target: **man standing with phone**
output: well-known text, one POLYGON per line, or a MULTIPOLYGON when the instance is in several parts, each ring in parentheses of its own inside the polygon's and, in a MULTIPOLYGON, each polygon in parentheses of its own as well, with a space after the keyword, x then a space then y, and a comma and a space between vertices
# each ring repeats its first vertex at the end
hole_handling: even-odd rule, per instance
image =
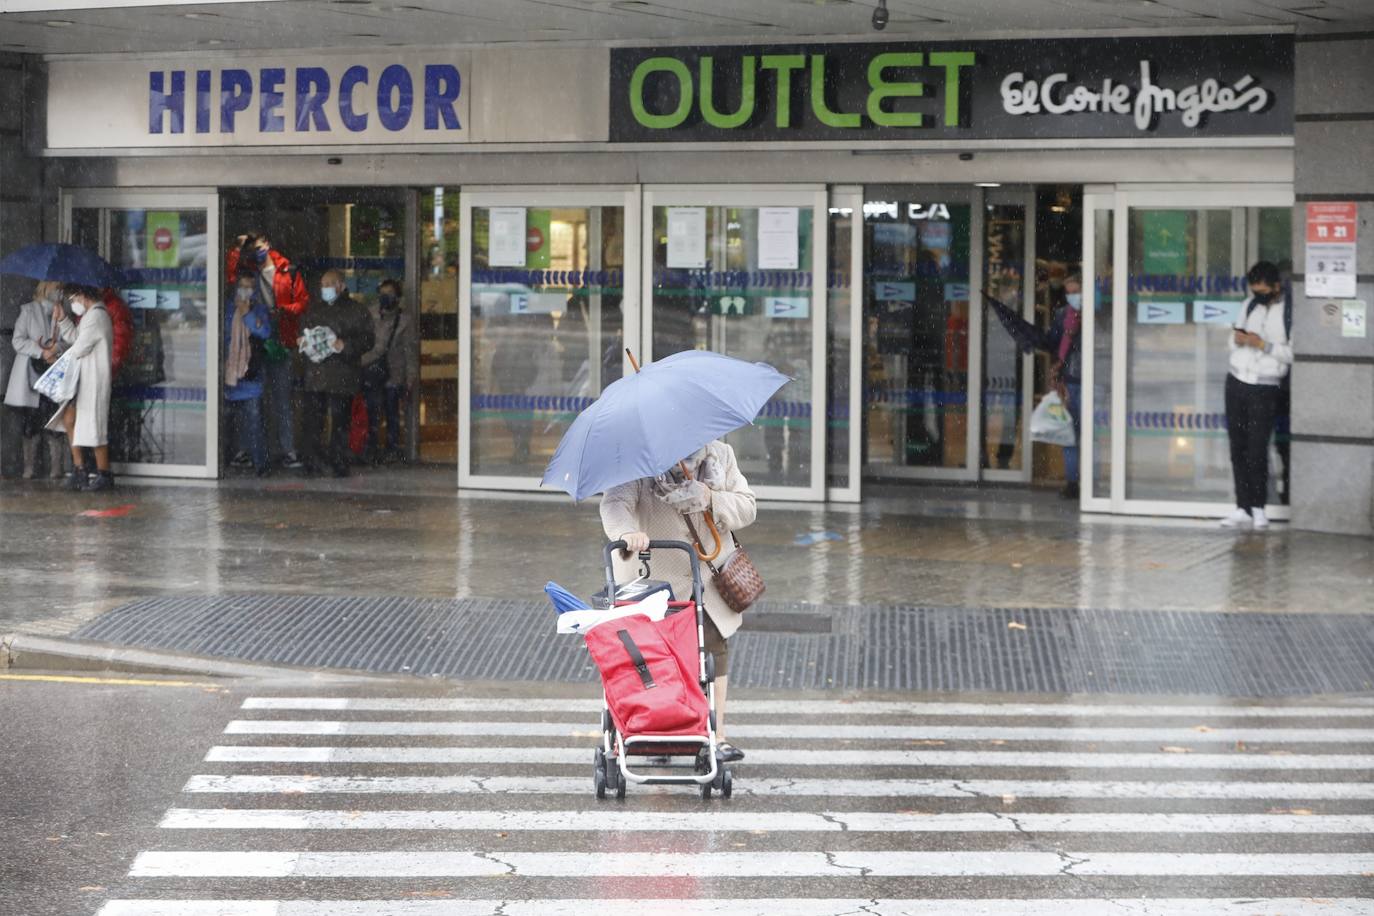
POLYGON ((1278 410, 1281 385, 1293 362, 1289 319, 1279 268, 1271 262, 1259 261, 1246 273, 1251 296, 1244 304, 1230 340, 1230 370, 1226 381, 1225 402, 1237 508, 1220 523, 1227 529, 1251 525, 1258 531, 1270 526, 1264 510, 1268 494, 1268 450, 1278 410))

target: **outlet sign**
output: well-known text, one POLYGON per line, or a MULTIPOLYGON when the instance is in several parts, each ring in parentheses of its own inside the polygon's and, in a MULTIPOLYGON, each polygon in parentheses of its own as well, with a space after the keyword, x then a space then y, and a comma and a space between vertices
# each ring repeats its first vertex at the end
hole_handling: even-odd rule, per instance
POLYGON ((1293 40, 1291 35, 923 42, 611 49, 609 138, 612 142, 695 141, 1174 138, 1290 135, 1293 121, 1293 40))

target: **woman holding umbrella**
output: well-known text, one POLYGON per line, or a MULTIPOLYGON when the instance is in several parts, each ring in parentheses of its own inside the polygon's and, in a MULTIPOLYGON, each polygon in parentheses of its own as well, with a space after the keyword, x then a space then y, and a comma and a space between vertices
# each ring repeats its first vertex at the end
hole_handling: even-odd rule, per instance
MULTIPOLYGON (((756 519, 756 498, 740 469, 732 447, 715 439, 665 473, 615 486, 604 493, 599 512, 607 538, 626 541, 627 551, 616 563, 616 581, 633 579, 633 556, 646 548, 651 540, 695 541, 702 550, 712 548, 710 534, 702 544, 697 535, 708 530, 705 513, 712 513, 723 549, 713 563, 722 568, 737 547, 732 533, 751 524, 756 519)), ((728 606, 709 576, 703 583, 706 612, 704 630, 706 650, 715 657, 717 734, 723 736, 729 653, 728 638, 738 630, 743 616, 728 606)), ((671 584, 676 595, 690 595, 692 578, 688 556, 670 550, 655 561, 654 570, 671 584)), ((744 752, 722 740, 718 751, 725 762, 743 760, 744 752)))
POLYGON ((66 404, 61 419, 73 457, 73 470, 69 479, 69 489, 108 490, 114 485, 109 467, 108 424, 113 378, 112 362, 114 333, 112 320, 106 310, 102 291, 95 287, 69 284, 64 287, 63 301, 53 308, 61 339, 72 346, 68 352, 77 369, 77 389, 74 398, 66 404), (83 469, 82 447, 94 449, 97 471, 87 477, 83 469), (72 321, 72 315, 80 319, 79 325, 72 321))

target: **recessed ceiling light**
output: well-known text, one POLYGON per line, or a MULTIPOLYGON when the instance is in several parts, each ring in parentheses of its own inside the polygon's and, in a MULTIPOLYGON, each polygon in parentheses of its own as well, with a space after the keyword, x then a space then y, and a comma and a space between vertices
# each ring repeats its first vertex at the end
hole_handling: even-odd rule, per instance
POLYGON ((43 23, 48 27, 57 28, 65 28, 75 25, 74 21, 68 20, 48 20, 43 23))
POLYGON ((218 18, 218 14, 209 12, 190 12, 181 14, 183 18, 194 20, 201 20, 214 18, 218 18))
POLYGON ((1001 187, 1001 182, 975 182, 975 187, 991 188, 1001 187))
POLYGON ((225 44, 225 40, 214 38, 209 39, 204 39, 197 42, 199 44, 214 46, 222 45, 225 44))

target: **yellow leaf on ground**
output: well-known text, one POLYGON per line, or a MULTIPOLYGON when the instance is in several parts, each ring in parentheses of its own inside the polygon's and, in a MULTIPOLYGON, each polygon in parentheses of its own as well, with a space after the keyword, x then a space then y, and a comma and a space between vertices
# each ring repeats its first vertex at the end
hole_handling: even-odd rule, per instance
POLYGON ((1185 754, 1193 752, 1191 748, 1176 746, 1163 746, 1159 749, 1163 752, 1168 753, 1185 754))
POLYGON ((1026 630, 1028 629, 1026 625, 1017 621, 1010 621, 1007 626, 1010 630, 1026 630))

